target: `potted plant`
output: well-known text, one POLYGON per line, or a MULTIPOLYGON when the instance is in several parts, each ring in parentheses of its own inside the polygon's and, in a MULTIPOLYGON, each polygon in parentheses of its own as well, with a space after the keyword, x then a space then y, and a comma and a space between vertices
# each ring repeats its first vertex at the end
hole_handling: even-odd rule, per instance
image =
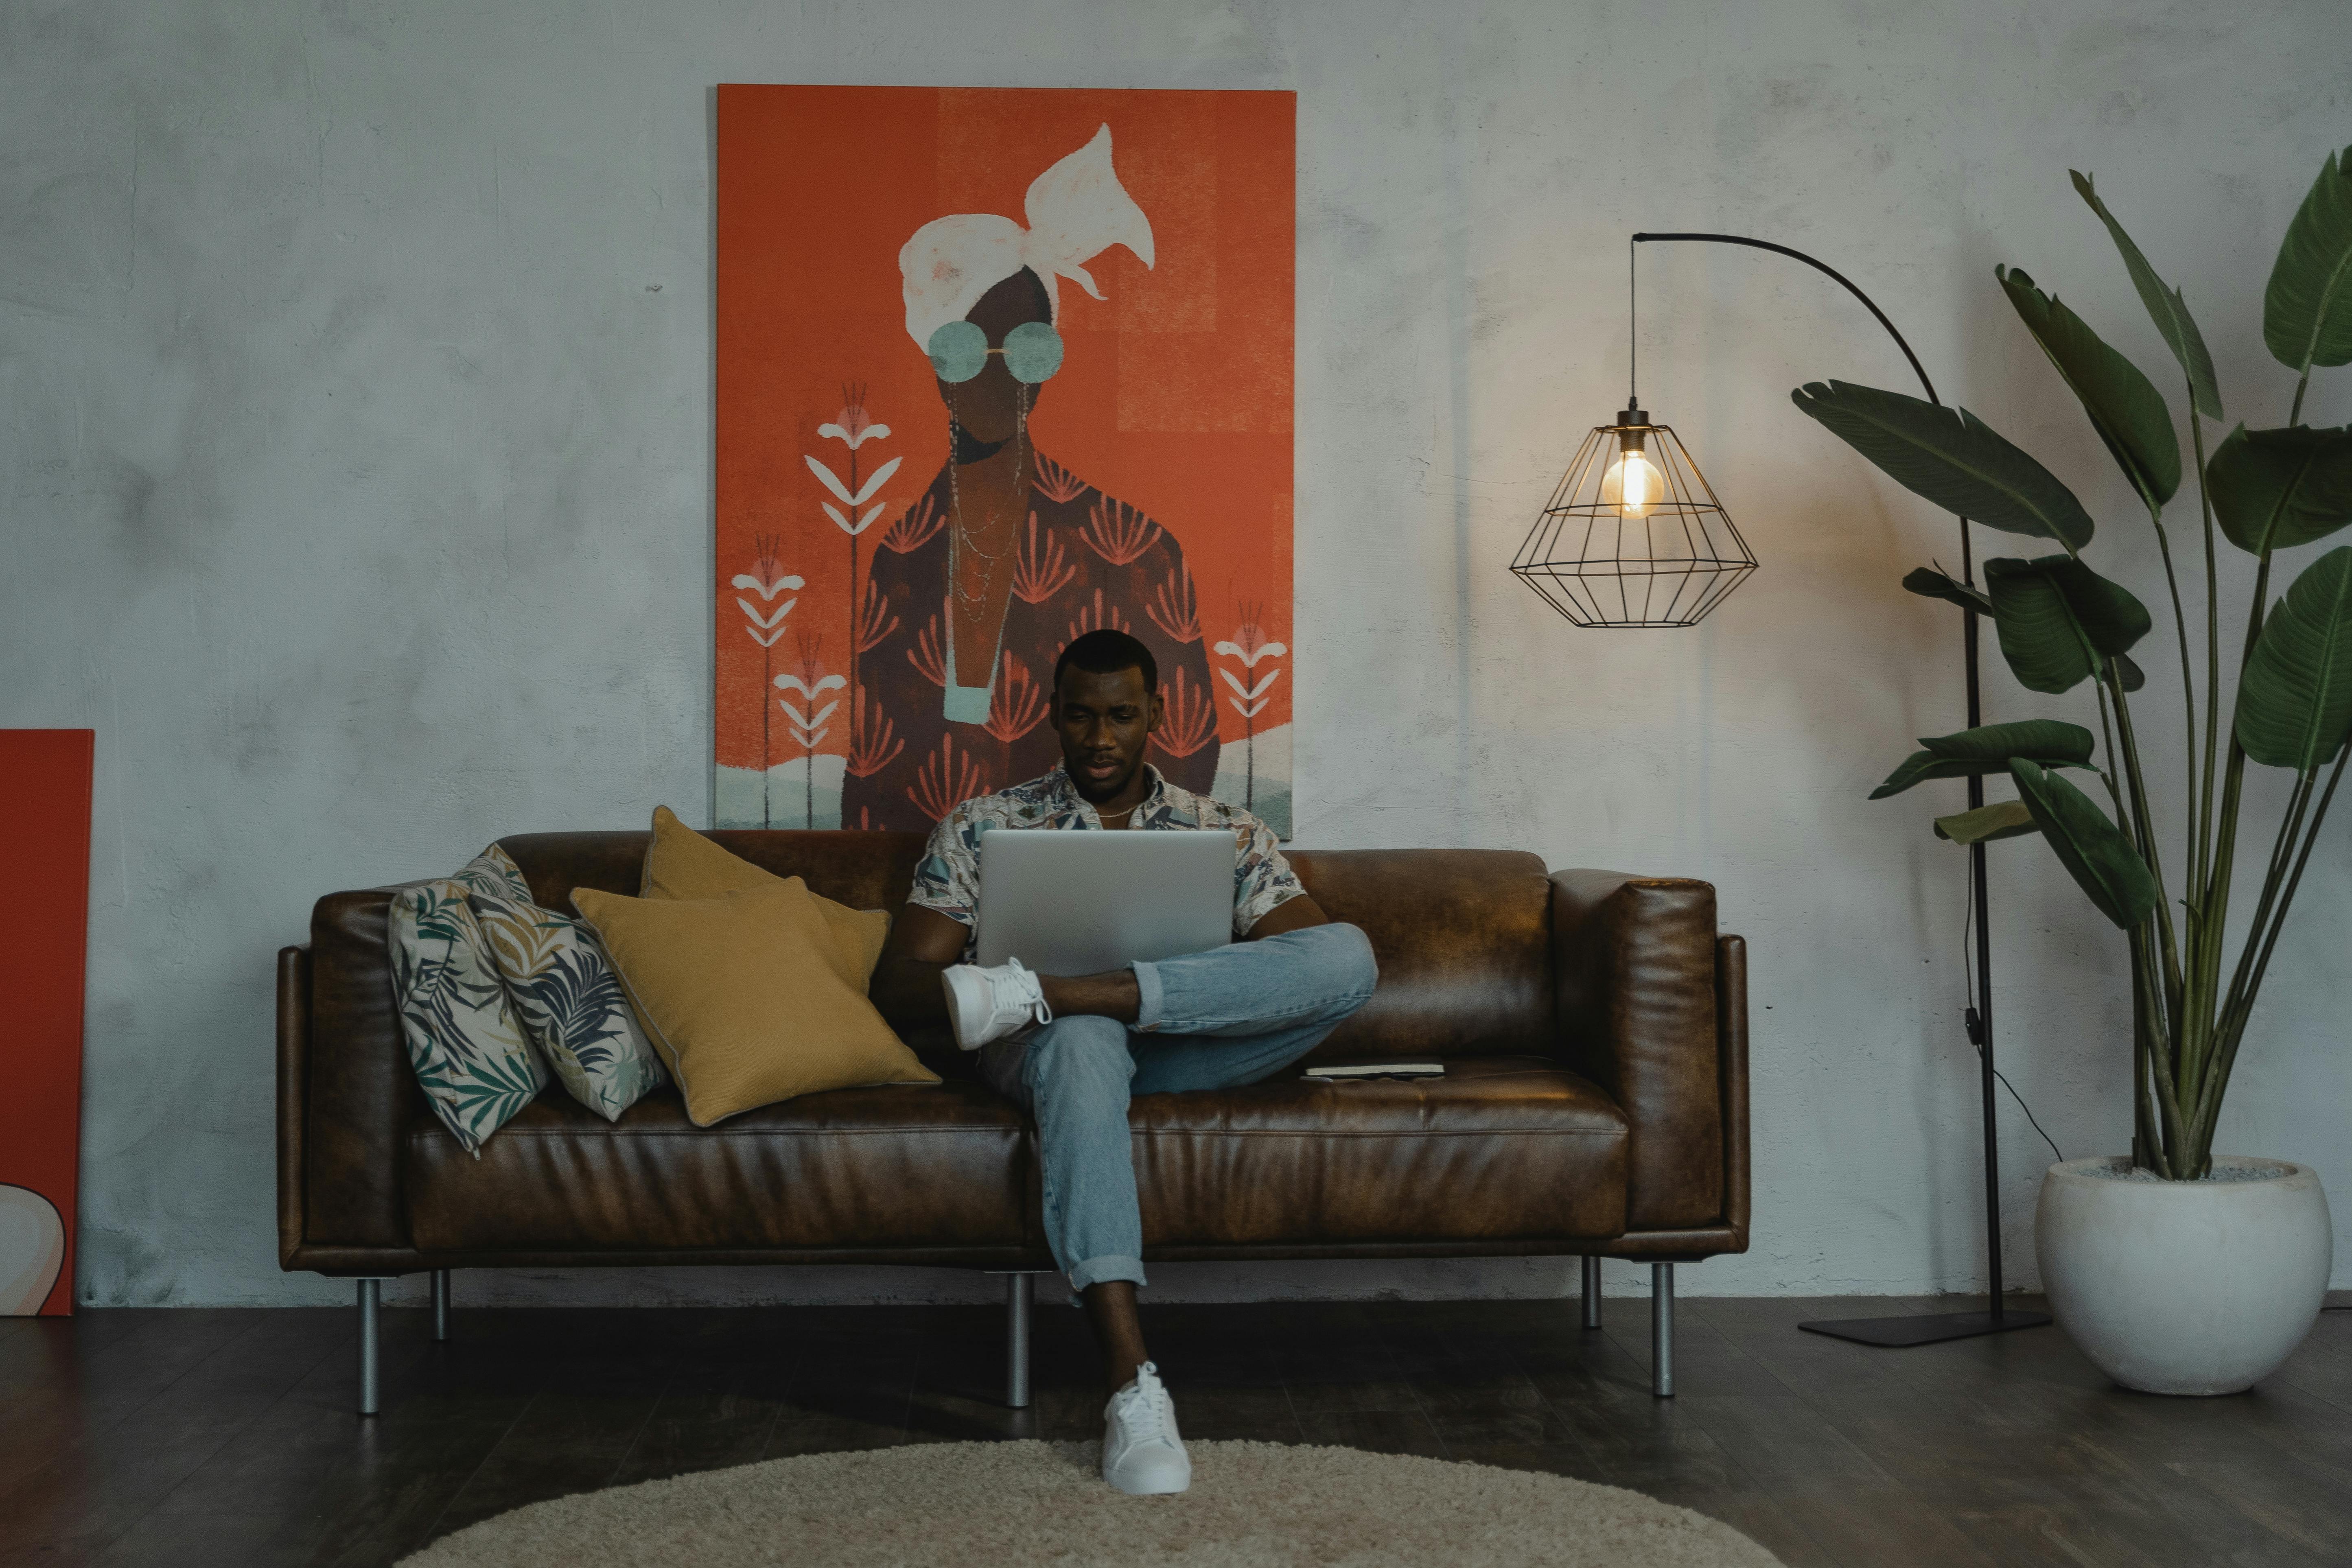
POLYGON ((2273 601, 2278 553, 2322 540, 2352 521, 2352 427, 2314 429, 2299 423, 2312 370, 2352 362, 2352 149, 2329 160, 2288 227, 2263 298, 2265 346, 2296 377, 2284 426, 2229 429, 2208 457, 2206 421, 2224 411, 2210 356, 2179 290, 2165 285, 2082 174, 2073 183, 2108 230, 2184 381, 2202 547, 2202 625, 2193 632, 2164 511, 2180 488, 2183 455, 2169 406, 2148 377, 2021 269, 1996 268, 1998 282, 2122 469, 2156 533, 2174 626, 2161 663, 2178 658, 2180 697, 2135 699, 2147 679, 2130 656, 2155 622, 2142 600, 2084 560, 2095 525, 2077 498, 2040 463, 1972 416, 1889 392, 1831 381, 1793 393, 1797 405, 1909 490, 1990 528, 2057 542, 2057 552, 1985 562, 1983 587, 1923 567, 1903 586, 1992 619, 2003 658, 2024 688, 2052 695, 2090 689, 2083 722, 2031 718, 1927 739, 1872 795, 1888 797, 1929 779, 2006 773, 2017 795, 1935 821, 1937 837, 1960 844, 2038 834, 2127 944, 2133 999, 2134 1127, 2130 1156, 2066 1162, 2050 1168, 2037 1215, 2037 1253, 2054 1313, 2096 1364, 2126 1386, 2180 1394, 2236 1392, 2272 1372, 2311 1329, 2331 1271, 2332 1234, 2324 1191, 2307 1166, 2212 1152, 2217 1119, 2277 942, 2346 765, 2352 724, 2352 546, 2321 553, 2273 601), (2253 563, 2247 626, 2225 711, 2218 532, 2253 563), (2140 751, 2143 731, 2178 720, 2187 767, 2181 807, 2164 821, 2140 751), (2239 859, 2249 763, 2291 774, 2284 805, 2256 842, 2260 866, 2239 859), (2252 891, 2252 912, 2231 931, 2232 892, 2252 891))

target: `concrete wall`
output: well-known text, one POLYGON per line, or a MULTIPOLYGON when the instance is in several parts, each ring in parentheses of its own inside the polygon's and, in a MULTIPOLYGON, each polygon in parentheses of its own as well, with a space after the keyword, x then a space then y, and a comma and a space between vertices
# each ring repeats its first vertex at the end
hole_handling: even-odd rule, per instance
MULTIPOLYGON (((2089 169, 2213 342, 2231 418, 2284 423, 2289 379, 2260 350, 2260 293, 2280 231, 2328 149, 2352 140, 2346 22, 2336 0, 1913 3, 1360 5, 1143 0, 568 5, 540 0, 0 4, 0 726, 93 726, 99 732, 80 1296, 100 1303, 341 1300, 274 1264, 269 960, 321 892, 449 868, 503 831, 639 826, 657 801, 707 821, 710 720, 711 84, 723 80, 1296 88, 1299 93, 1297 820, 1303 844, 1523 846, 1552 861, 1709 877, 1754 951, 1755 1250, 1690 1272, 1687 1289, 1738 1293, 1959 1290, 1982 1279, 1974 1062, 1960 1037, 1963 858, 1926 830, 1959 786, 1864 804, 1911 738, 1960 723, 1955 618, 1893 586, 1912 563, 1955 555, 1950 521, 1879 480, 1787 403, 1790 386, 1829 375, 1905 387, 1904 366, 1861 309, 1813 273, 1759 253, 1655 246, 1643 257, 1643 398, 1683 434, 1765 562, 1761 573, 1696 631, 1574 631, 1503 570, 1567 456, 1625 389, 1625 235, 1637 227, 1729 229, 1812 249, 1864 283, 1901 322, 1946 393, 2032 447, 2105 522, 2098 558, 2156 598, 2154 549, 2110 464, 1992 283, 1996 261, 2023 263, 2171 388, 2168 360, 2066 168, 2089 169)), ((2009 1075, 2069 1156, 2124 1146, 2128 1048, 2121 947, 2032 841, 1996 845, 1997 956, 2009 1075)), ((2317 1163, 2352 1220, 2345 828, 2319 854, 2239 1077, 2221 1144, 2317 1163)), ((916 1272, 780 1271, 504 1281, 504 1296, 575 1300, 952 1299, 979 1282, 916 1272)), ((1163 1269, 1168 1294, 1559 1292, 1573 1270, 1547 1264, 1163 1269)), ((2049 1150, 2003 1102, 2004 1221, 2015 1280, 2032 1282, 2031 1205, 2049 1150)), ((2085 710, 2021 692, 1991 660, 1990 717, 2085 710)), ((2352 372, 2322 376, 2306 417, 2352 416, 2352 372)))

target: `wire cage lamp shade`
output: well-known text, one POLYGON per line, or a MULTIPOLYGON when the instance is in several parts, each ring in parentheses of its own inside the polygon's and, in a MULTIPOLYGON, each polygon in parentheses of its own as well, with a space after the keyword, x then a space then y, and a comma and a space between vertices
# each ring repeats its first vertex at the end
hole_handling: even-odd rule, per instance
POLYGON ((1592 428, 1513 560, 1511 570, 1572 623, 1584 627, 1682 627, 1700 621, 1757 569, 1758 561, 1675 432, 1636 406, 1621 411, 1616 423, 1592 428))

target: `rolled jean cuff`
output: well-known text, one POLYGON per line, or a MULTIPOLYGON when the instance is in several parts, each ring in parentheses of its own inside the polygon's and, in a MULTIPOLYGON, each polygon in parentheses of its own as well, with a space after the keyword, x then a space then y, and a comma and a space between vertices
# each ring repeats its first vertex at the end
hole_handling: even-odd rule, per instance
POLYGON ((1156 963, 1135 961, 1130 965, 1136 979, 1139 994, 1138 1017, 1134 1027, 1140 1032, 1156 1032, 1163 1018, 1163 991, 1156 963))
POLYGON ((1115 1255, 1105 1255, 1083 1261, 1068 1270, 1067 1278, 1073 1291, 1081 1291, 1095 1284, 1115 1280, 1128 1280, 1141 1288, 1147 1283, 1142 1264, 1139 1258, 1115 1255))

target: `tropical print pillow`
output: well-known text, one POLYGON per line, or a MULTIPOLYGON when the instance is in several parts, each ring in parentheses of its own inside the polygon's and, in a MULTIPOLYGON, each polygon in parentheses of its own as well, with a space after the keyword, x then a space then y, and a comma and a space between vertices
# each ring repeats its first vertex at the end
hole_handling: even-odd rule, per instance
POLYGON ((583 1105, 612 1121, 668 1079, 635 1017, 601 941, 578 920, 523 901, 477 892, 470 901, 522 1024, 563 1087, 583 1105))
POLYGON ((484 894, 525 903, 533 901, 528 881, 518 866, 499 844, 493 843, 457 873, 453 879, 464 883, 470 893, 484 894))
POLYGON ((510 861, 493 847, 456 876, 401 889, 391 904, 388 937, 395 998, 412 1065, 436 1113, 467 1151, 478 1158, 481 1143, 532 1101, 548 1082, 547 1071, 530 1044, 491 954, 490 944, 467 899, 475 892, 528 890, 510 861))

